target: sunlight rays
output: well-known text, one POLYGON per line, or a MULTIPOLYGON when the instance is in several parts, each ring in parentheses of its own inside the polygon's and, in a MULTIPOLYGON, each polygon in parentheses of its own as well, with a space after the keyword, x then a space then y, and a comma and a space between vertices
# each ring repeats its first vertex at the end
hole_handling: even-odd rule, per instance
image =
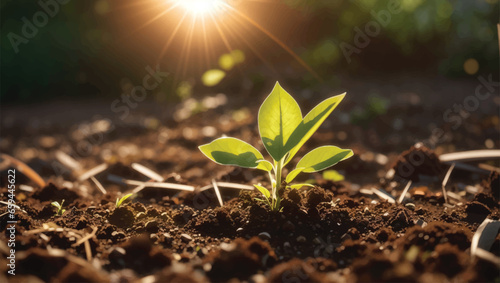
POLYGON ((196 15, 205 14, 214 14, 225 8, 228 4, 222 0, 174 0, 174 3, 182 7, 187 11, 192 13, 196 15))
MULTIPOLYGON (((179 56, 178 66, 176 66, 177 75, 185 75, 190 62, 190 56, 193 48, 198 46, 193 46, 193 38, 199 35, 201 43, 201 60, 208 68, 216 57, 213 53, 212 46, 214 39, 212 33, 216 33, 228 51, 231 52, 234 46, 241 43, 248 47, 264 64, 274 72, 275 70, 259 49, 259 45, 245 35, 254 30, 261 32, 270 39, 287 53, 306 70, 316 78, 321 81, 321 79, 291 48, 263 26, 237 8, 232 6, 225 0, 155 0, 159 3, 160 12, 132 31, 135 32, 157 21, 171 13, 176 13, 183 16, 178 21, 173 30, 168 36, 166 43, 162 47, 158 57, 158 63, 162 60, 183 25, 188 24, 189 26, 185 32, 185 36, 179 56), (231 23, 226 23, 222 17, 231 19, 231 23), (187 16, 191 17, 191 21, 186 23, 187 16), (211 30, 207 28, 209 26, 211 30)), ((272 4, 272 2, 263 0, 251 0, 251 2, 259 2, 272 4)))

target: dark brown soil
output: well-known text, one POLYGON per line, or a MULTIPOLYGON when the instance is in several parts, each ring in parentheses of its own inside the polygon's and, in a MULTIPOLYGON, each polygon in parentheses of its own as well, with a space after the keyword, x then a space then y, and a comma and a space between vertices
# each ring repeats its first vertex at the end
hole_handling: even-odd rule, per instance
MULTIPOLYGON (((499 267, 487 260, 471 257, 470 250, 473 235, 484 219, 500 220, 498 174, 487 175, 455 169, 445 189, 461 197, 446 203, 441 191, 441 181, 449 165, 439 163, 438 154, 458 149, 481 149, 485 139, 493 139, 498 133, 498 119, 494 122, 495 115, 472 114, 467 123, 477 128, 453 132, 450 140, 434 150, 412 144, 424 138, 420 113, 442 113, 435 109, 422 110, 423 105, 398 104, 371 123, 360 125, 329 120, 307 144, 307 148, 328 144, 354 149, 355 156, 333 168, 345 175, 345 181, 326 181, 321 174, 299 176, 298 180, 315 179, 316 188, 282 191, 282 212, 273 212, 253 199, 259 195, 254 191, 219 188, 225 205, 221 207, 213 190, 198 191, 212 181, 269 185, 265 175, 255 171, 221 166, 209 161, 196 148, 222 134, 239 137, 263 150, 256 129, 256 104, 248 97, 229 105, 199 113, 180 122, 168 117, 152 126, 146 118, 114 123, 114 129, 103 133, 104 139, 77 136, 78 128, 49 125, 29 130, 29 136, 14 123, 6 129, 12 134, 0 143, 2 150, 24 161, 50 183, 41 189, 18 171, 15 184, 34 186, 33 192, 16 189, 16 203, 26 212, 16 211, 16 276, 8 276, 5 261, 9 251, 5 244, 10 234, 6 228, 7 214, 1 216, 0 282, 139 282, 235 282, 499 282, 499 267), (196 186, 195 192, 153 188, 146 188, 119 208, 115 208, 116 199, 135 187, 111 182, 110 176, 146 182, 150 180, 130 167, 134 161, 160 172, 167 182, 196 186), (110 164, 109 168, 95 176, 109 192, 105 196, 89 181, 78 182, 77 178, 83 171, 57 171, 55 153, 59 150, 71 155, 87 170, 102 163, 110 164), (372 187, 398 199, 408 179, 414 182, 402 204, 389 203, 373 193, 372 187), (56 216, 50 202, 63 200, 66 211, 62 216, 56 216), (396 134, 391 121, 403 116, 406 126, 396 134), (82 153, 77 151, 82 141, 93 141, 91 151, 82 153), (233 110, 248 106, 246 114, 236 120, 233 110), (388 177, 386 173, 392 169, 396 175, 388 177), (411 167, 411 172, 397 170, 411 167)), ((0 194, 5 201, 8 195, 6 173, 2 172, 0 194)), ((497 235, 489 252, 500 257, 500 236, 497 235)), ((354 106, 347 101, 344 111, 349 111, 354 106)), ((82 122, 86 127, 101 119, 97 116, 93 122, 82 122)), ((498 167, 498 159, 487 164, 498 167)), ((494 148, 500 143, 494 139, 494 148)))
MULTIPOLYGON (((278 282, 334 282, 341 278, 362 282, 384 281, 423 282, 428 280, 493 281, 498 278, 498 270, 493 264, 473 260, 469 254, 473 231, 485 217, 498 219, 500 215, 497 204, 489 192, 480 193, 466 203, 449 208, 439 203, 430 204, 430 196, 414 202, 414 207, 390 204, 355 193, 348 194, 317 187, 284 192, 283 212, 271 212, 265 207, 251 200, 258 195, 254 192, 244 192, 221 207, 211 207, 199 210, 181 204, 177 205, 161 200, 157 203, 144 205, 140 202, 129 203, 117 209, 103 197, 97 196, 85 206, 80 199, 69 202, 71 208, 62 216, 49 216, 45 209, 36 210, 29 207, 48 207, 50 201, 40 197, 41 193, 27 195, 28 201, 19 203, 30 215, 19 214, 16 243, 18 254, 18 280, 35 276, 45 281, 97 281, 120 277, 139 278, 153 274, 157 279, 201 282, 208 281, 223 282, 231 279, 278 282), (63 253, 56 255, 48 254, 46 249, 60 249, 82 258, 86 257, 84 246, 74 246, 75 239, 70 232, 42 232, 47 237, 41 238, 39 234, 25 234, 44 223, 89 232, 97 226, 97 235, 89 240, 94 265, 84 267, 92 270, 86 270, 72 261, 63 253), (483 269, 490 270, 488 274, 479 271, 483 269), (416 254, 410 257, 410 251, 416 254)), ((50 184, 41 190, 45 194, 67 194, 68 190, 50 184)), ((498 257, 499 251, 492 250, 498 257)))

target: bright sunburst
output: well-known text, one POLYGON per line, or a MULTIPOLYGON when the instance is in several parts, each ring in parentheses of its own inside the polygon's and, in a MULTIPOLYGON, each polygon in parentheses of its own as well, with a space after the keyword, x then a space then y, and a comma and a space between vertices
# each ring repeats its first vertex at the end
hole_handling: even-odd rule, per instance
POLYGON ((214 14, 225 10, 227 4, 222 0, 175 0, 176 4, 183 8, 188 12, 192 13, 195 15, 210 14, 214 14))
MULTIPOLYGON (((159 53, 158 62, 162 59, 176 37, 179 39, 179 35, 184 31, 184 43, 179 55, 180 61, 177 72, 183 75, 190 60, 190 54, 195 36, 201 36, 203 40, 206 62, 207 67, 214 58, 210 50, 210 42, 220 39, 230 53, 234 48, 231 46, 234 40, 242 42, 264 62, 269 67, 273 69, 259 50, 258 43, 248 39, 244 32, 250 31, 249 26, 253 27, 271 39, 280 47, 293 57, 296 61, 312 74, 319 80, 321 80, 317 74, 287 45, 263 26, 249 16, 236 5, 242 1, 222 0, 142 0, 126 5, 135 9, 143 3, 158 3, 154 5, 150 5, 149 9, 159 10, 157 15, 153 16, 144 23, 133 30, 134 33, 152 23, 164 17, 168 14, 174 14, 178 17, 168 36, 164 45, 159 53), (186 25, 188 30, 180 28, 186 25), (209 25, 211 29, 207 29, 209 25)), ((271 3, 275 0, 246 0, 246 2, 252 2, 271 3)))

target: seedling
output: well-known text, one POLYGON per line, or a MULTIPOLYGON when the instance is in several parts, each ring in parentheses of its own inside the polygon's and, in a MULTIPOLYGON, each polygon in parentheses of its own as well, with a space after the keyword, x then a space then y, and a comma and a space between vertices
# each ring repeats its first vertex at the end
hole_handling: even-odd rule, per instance
POLYGON ((60 204, 56 201, 52 202, 51 205, 57 208, 55 215, 62 216, 66 210, 67 209, 63 209, 63 204, 65 200, 63 199, 60 204))
POLYGON ((122 196, 124 197, 118 198, 117 197, 116 204, 116 208, 119 208, 122 204, 124 202, 130 197, 134 194, 130 193, 129 194, 122 196))
MULTIPOLYGON (((303 118, 299 104, 277 82, 273 90, 260 107, 258 115, 258 127, 262 141, 268 153, 273 158, 273 163, 267 161, 257 149, 248 143, 232 137, 222 137, 199 147, 203 154, 216 163, 223 165, 230 165, 248 168, 258 169, 268 172, 272 187, 270 191, 259 184, 254 185, 262 194, 264 198, 256 200, 266 203, 274 211, 279 211, 281 199, 279 193, 282 186, 282 169, 289 163, 299 150, 343 99, 346 93, 334 96, 327 99, 320 103, 303 118)), ((297 164, 294 170, 290 171, 285 180, 285 188, 297 189, 311 184, 297 184, 289 185, 298 174, 316 172, 330 167, 341 161, 351 157, 354 153, 349 149, 342 149, 335 146, 323 146, 315 149, 305 155, 297 164)))

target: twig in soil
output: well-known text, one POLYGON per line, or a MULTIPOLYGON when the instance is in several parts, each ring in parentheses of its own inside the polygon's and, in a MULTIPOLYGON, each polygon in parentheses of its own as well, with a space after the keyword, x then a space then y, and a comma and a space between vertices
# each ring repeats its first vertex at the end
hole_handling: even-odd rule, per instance
POLYGON ((20 184, 19 187, 19 189, 27 192, 33 192, 34 190, 34 188, 30 186, 22 184, 20 184))
MULTIPOLYGON (((16 209, 23 212, 24 213, 28 213, 25 210, 21 209, 18 205, 12 204, 9 203, 4 201, 0 201, 0 204, 5 204, 3 205, 9 206, 9 205, 14 207, 16 209)), ((1 216, 5 215, 3 214, 1 215, 0 216, 1 216)))
POLYGON ((220 204, 221 208, 223 205, 223 203, 221 195, 218 187, 217 184, 213 178, 212 180, 212 184, 218 200, 220 204))
MULTIPOLYGON (((124 179, 120 177, 114 175, 110 175, 109 177, 108 175, 108 180, 124 185, 126 185, 127 184, 123 181, 124 179)), ((136 194, 143 190, 143 189, 147 187, 143 184, 140 185, 134 188, 131 192, 132 194, 136 194)), ((152 182, 155 180, 151 179, 146 182, 152 182)))
MULTIPOLYGON (((65 259, 70 262, 76 265, 80 268, 84 268, 86 270, 91 270, 95 272, 101 276, 102 276, 106 273, 101 269, 101 267, 91 263, 80 257, 71 254, 65 250, 47 247, 46 251, 49 257, 57 259, 65 259)), ((25 259, 27 255, 27 251, 19 252, 19 259, 21 260, 25 259)))
POLYGON ((453 153, 443 154, 439 156, 440 162, 448 162, 471 161, 478 161, 495 159, 500 158, 500 150, 474 150, 470 151, 458 152, 453 153))
POLYGON ((162 182, 165 180, 161 175, 146 167, 142 165, 137 163, 130 164, 132 165, 130 166, 135 170, 149 178, 158 182, 162 182))
POLYGON ((490 171, 491 172, 496 172, 500 174, 500 168, 487 164, 483 163, 480 163, 478 166, 479 168, 490 171))
POLYGON ((97 227, 93 227, 93 231, 90 233, 84 236, 82 231, 68 228, 54 227, 42 227, 44 228, 30 230, 25 232, 26 235, 35 234, 39 234, 45 241, 48 237, 42 232, 66 232, 68 236, 79 238, 79 239, 76 243, 72 244, 72 247, 75 247, 83 243, 84 245, 86 256, 88 261, 92 261, 92 254, 89 239, 94 238, 97 231, 97 227))
POLYGON ((67 154, 62 151, 58 150, 55 154, 56 159, 62 164, 70 169, 74 171, 77 171, 82 170, 82 167, 80 163, 76 160, 67 154))
POLYGON ((40 233, 39 236, 40 238, 46 242, 49 242, 50 240, 50 238, 46 235, 44 233, 40 233))
POLYGON ((449 191, 451 192, 447 192, 447 196, 456 203, 458 203, 462 201, 462 196, 459 195, 459 194, 449 191))
MULTIPOLYGON (((252 186, 234 183, 224 182, 216 182, 219 187, 231 188, 235 189, 246 190, 253 190, 256 189, 252 186)), ((199 189, 199 192, 205 191, 205 190, 213 188, 213 186, 214 185, 210 184, 199 189)))
POLYGON ((448 203, 448 198, 446 190, 446 185, 455 166, 455 163, 452 163, 452 164, 448 170, 442 182, 442 186, 443 196, 445 200, 445 203, 448 203))
POLYGON ((173 189, 189 191, 194 191, 194 187, 193 186, 178 184, 172 183, 168 183, 162 182, 164 183, 154 182, 144 182, 132 180, 128 180, 124 179, 125 183, 129 185, 133 185, 138 186, 144 185, 145 187, 164 188, 169 189, 173 189))
POLYGON ((6 154, 0 153, 0 158, 6 160, 18 170, 25 175, 34 182, 40 187, 44 187, 47 185, 46 184, 42 177, 27 165, 21 161, 17 159, 6 154))
POLYGON ((142 185, 138 186, 132 190, 132 194, 136 194, 141 191, 145 188, 145 185, 142 185))
POLYGON ((464 163, 458 162, 446 162, 444 163, 450 164, 455 163, 455 167, 462 170, 469 171, 469 172, 481 174, 488 175, 492 172, 491 171, 484 169, 480 168, 476 166, 464 163))
POLYGON ((49 227, 47 228, 42 228, 30 230, 25 232, 26 235, 36 234, 46 232, 59 232, 70 231, 70 229, 68 228, 63 228, 59 227, 57 228, 53 227, 49 227))
POLYGON ((216 194, 216 195, 221 207, 223 206, 223 201, 220 193, 219 186, 229 188, 244 190, 254 190, 254 186, 243 185, 234 183, 222 182, 216 182, 213 178, 212 180, 212 184, 204 186, 197 191, 200 192, 213 188, 216 194))
POLYGON ((494 254, 490 252, 480 248, 478 248, 476 252, 476 256, 485 260, 489 261, 493 263, 498 267, 496 268, 500 268, 500 257, 495 256, 494 254))
POLYGON ((97 166, 80 175, 78 178, 79 181, 83 181, 88 179, 102 172, 108 168, 108 165, 105 163, 102 164, 97 166))
POLYGON ((500 266, 500 258, 497 257, 489 252, 488 252, 492 246, 499 232, 500 226, 500 221, 496 220, 489 219, 485 219, 478 228, 472 239, 471 244, 471 255, 473 258, 476 256, 480 257, 486 260, 490 260, 498 266, 500 266))
POLYGON ((83 243, 84 243, 84 246, 86 254, 87 259, 90 263, 92 260, 92 254, 90 245, 89 240, 94 237, 95 237, 95 233, 98 231, 97 227, 93 227, 93 231, 89 234, 88 234, 79 240, 74 244, 73 243, 72 247, 75 247, 83 243))
POLYGON ((168 183, 162 182, 163 183, 155 182, 145 182, 125 179, 115 175, 109 174, 107 178, 110 181, 121 184, 125 184, 130 185, 139 186, 138 188, 134 189, 139 191, 143 189, 143 188, 138 189, 140 186, 149 187, 162 188, 173 189, 189 191, 194 191, 194 187, 192 186, 172 183, 168 183))
POLYGON ((88 240, 84 242, 84 246, 86 254, 87 260, 87 261, 91 262, 92 260, 92 254, 90 244, 88 240))
POLYGON ((96 227, 91 228, 93 229, 91 233, 87 234, 87 235, 76 242, 77 243, 72 244, 72 247, 75 247, 92 238, 96 236, 95 235, 98 229, 96 227))
POLYGON ((107 192, 100 182, 93 176, 89 178, 91 179, 89 180, 92 180, 100 191, 104 194, 107 194, 107 192))
POLYGON ((372 188, 373 193, 374 193, 380 198, 384 200, 386 200, 390 203, 394 204, 396 203, 394 197, 393 197, 386 192, 381 189, 372 188))
POLYGON ((409 180, 398 200, 398 202, 400 205, 403 201, 407 192, 408 192, 412 184, 412 182, 413 181, 409 180))

